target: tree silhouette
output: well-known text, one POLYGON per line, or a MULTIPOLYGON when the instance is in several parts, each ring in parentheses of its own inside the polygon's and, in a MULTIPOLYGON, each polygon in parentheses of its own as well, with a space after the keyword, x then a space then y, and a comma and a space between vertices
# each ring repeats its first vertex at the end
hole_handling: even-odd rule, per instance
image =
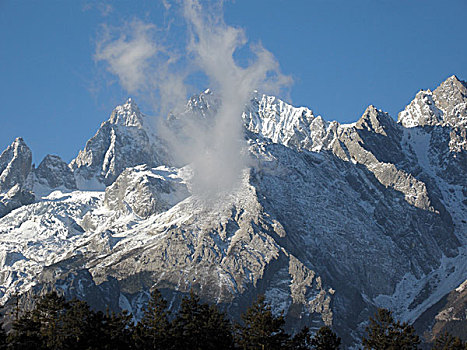
POLYGON ((101 348, 105 350, 123 350, 130 349, 134 346, 132 327, 132 321, 133 317, 125 310, 123 312, 116 314, 114 312, 110 313, 108 309, 101 322, 99 322, 101 329, 101 335, 100 340, 101 348), (103 342, 105 346, 101 346, 103 342))
POLYGON ((332 331, 330 327, 324 326, 319 329, 315 335, 311 340, 312 349, 319 350, 334 350, 339 349, 341 343, 341 339, 332 331))
POLYGON ((244 323, 244 326, 236 326, 239 331, 238 336, 238 343, 241 348, 250 350, 270 350, 281 349, 287 346, 290 341, 290 336, 285 332, 283 328, 285 321, 283 316, 274 316, 270 306, 265 302, 265 298, 262 294, 253 305, 241 316, 244 323))
POLYGON ((417 349, 417 347, 420 343, 420 340, 413 327, 406 323, 396 322, 392 316, 392 312, 386 309, 380 308, 373 317, 370 317, 370 325, 366 327, 367 336, 363 338, 362 342, 365 349, 386 350, 408 350, 417 349))
POLYGON ((200 303, 199 297, 195 295, 191 290, 189 296, 182 299, 180 309, 176 317, 172 323, 172 332, 176 349, 214 350, 219 349, 229 349, 233 347, 233 338, 230 323, 224 314, 219 311, 216 306, 212 306, 200 303))
POLYGON ((467 343, 463 343, 461 339, 452 335, 447 332, 443 332, 445 333, 440 334, 436 337, 433 345, 432 350, 466 350, 467 348, 467 343))
POLYGON ((169 313, 167 309, 167 301, 162 296, 159 290, 155 289, 151 294, 148 304, 144 310, 144 314, 142 320, 136 325, 134 333, 134 338, 137 349, 167 349, 171 341, 170 336, 170 330, 169 313))
POLYGON ((311 338, 312 340, 310 329, 306 326, 305 326, 296 334, 291 338, 287 346, 288 349, 301 350, 307 350, 311 349, 311 338))

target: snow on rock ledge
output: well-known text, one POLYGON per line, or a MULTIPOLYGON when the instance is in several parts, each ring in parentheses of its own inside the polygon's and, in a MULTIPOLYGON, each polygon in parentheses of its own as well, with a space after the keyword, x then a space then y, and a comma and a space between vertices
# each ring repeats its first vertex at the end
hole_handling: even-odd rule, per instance
POLYGON ((133 212, 140 217, 145 218, 157 213, 164 212, 190 195, 183 179, 181 179, 176 169, 164 167, 159 167, 151 170, 147 165, 142 165, 133 168, 129 168, 124 171, 111 186, 108 187, 105 192, 104 203, 109 209, 127 213, 133 212))

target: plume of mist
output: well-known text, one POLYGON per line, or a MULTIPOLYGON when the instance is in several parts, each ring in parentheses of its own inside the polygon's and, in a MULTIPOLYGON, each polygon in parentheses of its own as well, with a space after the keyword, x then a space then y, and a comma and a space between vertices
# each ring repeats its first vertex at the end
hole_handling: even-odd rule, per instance
POLYGON ((184 81, 188 73, 188 69, 181 69, 178 63, 181 55, 174 50, 170 50, 165 42, 164 37, 166 30, 158 28, 153 24, 144 22, 138 18, 118 26, 102 25, 102 30, 96 46, 96 51, 94 57, 97 62, 104 61, 107 65, 107 70, 112 74, 116 75, 122 88, 130 94, 135 95, 149 103, 158 115, 165 115, 180 105, 180 101, 186 100, 187 92, 187 86, 184 81))
MULTIPOLYGON (((233 189, 239 182, 242 171, 248 164, 247 152, 241 115, 254 90, 270 93, 277 93, 283 88, 291 84, 291 78, 280 74, 279 65, 273 55, 259 44, 250 45, 251 61, 245 66, 239 66, 234 57, 235 52, 247 44, 247 40, 244 30, 227 25, 224 21, 222 3, 209 3, 202 7, 197 0, 184 0, 178 14, 185 20, 187 44, 181 51, 170 50, 160 37, 161 32, 156 29, 154 25, 137 20, 130 23, 116 36, 105 34, 97 47, 96 60, 105 61, 110 72, 118 76, 120 83, 128 92, 151 98, 157 96, 157 106, 154 111, 163 119, 169 112, 177 118, 176 128, 170 123, 159 123, 160 137, 167 141, 173 156, 182 164, 191 163, 194 173, 192 188, 194 193, 209 196, 233 189), (193 89, 186 83, 191 74, 201 74, 206 77, 215 97, 214 115, 204 118, 187 108, 180 108, 186 103, 187 92, 193 89)), ((166 11, 175 11, 171 6, 166 6, 166 11)))
POLYGON ((187 22, 190 33, 190 39, 187 49, 193 56, 194 62, 207 76, 219 102, 213 124, 200 128, 188 123, 189 132, 196 135, 197 140, 196 147, 187 146, 187 151, 191 154, 195 172, 194 183, 194 189, 205 194, 231 189, 237 184, 242 170, 246 164, 246 147, 243 135, 243 123, 241 117, 245 105, 249 100, 254 89, 271 90, 276 89, 290 82, 290 78, 285 77, 279 73, 279 66, 272 54, 260 45, 254 45, 252 49, 255 59, 246 67, 242 67, 237 64, 234 58, 235 51, 247 43, 245 32, 241 29, 228 26, 224 21, 222 15, 222 8, 213 6, 207 10, 194 0, 186 0, 184 4, 184 16, 187 22))

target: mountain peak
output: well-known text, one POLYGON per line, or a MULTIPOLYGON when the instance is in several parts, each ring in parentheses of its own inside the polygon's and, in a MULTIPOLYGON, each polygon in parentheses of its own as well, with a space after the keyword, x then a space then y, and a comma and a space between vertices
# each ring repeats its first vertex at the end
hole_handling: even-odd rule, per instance
POLYGON ((461 83, 462 85, 462 82, 456 75, 452 75, 446 79, 441 85, 446 84, 457 84, 461 83))
POLYGON ((467 86, 466 82, 460 80, 454 74, 448 78, 436 88, 433 92, 434 96, 441 102, 445 104, 448 102, 462 102, 467 99, 467 86), (442 101, 447 100, 449 101, 442 101))
POLYGON ((62 186, 69 189, 77 189, 75 179, 71 170, 65 162, 57 155, 47 154, 34 172, 39 182, 46 185, 52 189, 62 186))
POLYGON ((142 114, 139 109, 137 105, 131 97, 129 97, 124 104, 117 106, 112 113, 109 120, 113 124, 127 126, 136 126, 141 127, 143 123, 142 120, 142 114))
POLYGON ((9 151, 13 152, 14 157, 18 157, 18 155, 23 154, 28 155, 32 154, 30 149, 27 145, 22 137, 17 137, 9 147, 3 152, 1 157, 2 157, 4 153, 8 153, 9 151))
POLYGON ((14 141, 11 146, 16 147, 14 148, 21 146, 23 146, 28 147, 25 142, 23 138, 21 137, 17 137, 14 141))
POLYGON ((26 179, 31 169, 32 156, 32 152, 21 137, 18 138, 0 154, 0 191, 6 191, 13 187, 16 183, 22 185, 26 179))
POLYGON ((361 118, 357 121, 356 126, 357 129, 364 129, 375 132, 381 134, 386 135, 386 129, 391 126, 394 122, 388 113, 382 111, 382 110, 378 109, 373 105, 369 105, 366 109, 361 118))

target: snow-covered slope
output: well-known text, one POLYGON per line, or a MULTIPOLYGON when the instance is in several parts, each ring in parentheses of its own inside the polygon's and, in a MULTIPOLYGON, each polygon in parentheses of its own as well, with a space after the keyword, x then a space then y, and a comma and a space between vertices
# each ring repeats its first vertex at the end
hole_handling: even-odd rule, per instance
MULTIPOLYGON (((4 177, 13 178, 0 196, 13 196, 10 191, 34 191, 37 203, 21 206, 0 219, 0 299, 7 305, 13 294, 22 293, 25 304, 33 293, 56 287, 68 295, 83 298, 96 308, 129 309, 138 317, 152 287, 160 288, 174 306, 191 287, 204 299, 224 305, 236 318, 259 293, 264 293, 277 310, 285 309, 289 326, 332 324, 348 345, 358 336, 364 322, 377 306, 390 307, 401 319, 413 321, 464 281, 467 275, 467 199, 465 131, 466 110, 461 108, 466 101, 465 83, 452 76, 432 93, 417 94, 414 100, 400 115, 398 124, 386 113, 371 105, 356 123, 348 125, 325 121, 307 108, 296 108, 276 98, 255 93, 242 114, 250 161, 243 171, 239 188, 207 200, 191 193, 192 170, 189 165, 179 168, 171 167, 165 148, 149 121, 131 100, 118 107, 68 167, 57 157, 48 156, 37 169, 28 169, 27 153, 18 140, 0 158, 0 170, 10 168, 4 177), (15 149, 23 149, 25 162, 18 162, 15 149)), ((208 90, 189 100, 186 111, 172 120, 172 128, 183 118, 194 116, 209 124, 216 116, 216 95, 208 90)))

